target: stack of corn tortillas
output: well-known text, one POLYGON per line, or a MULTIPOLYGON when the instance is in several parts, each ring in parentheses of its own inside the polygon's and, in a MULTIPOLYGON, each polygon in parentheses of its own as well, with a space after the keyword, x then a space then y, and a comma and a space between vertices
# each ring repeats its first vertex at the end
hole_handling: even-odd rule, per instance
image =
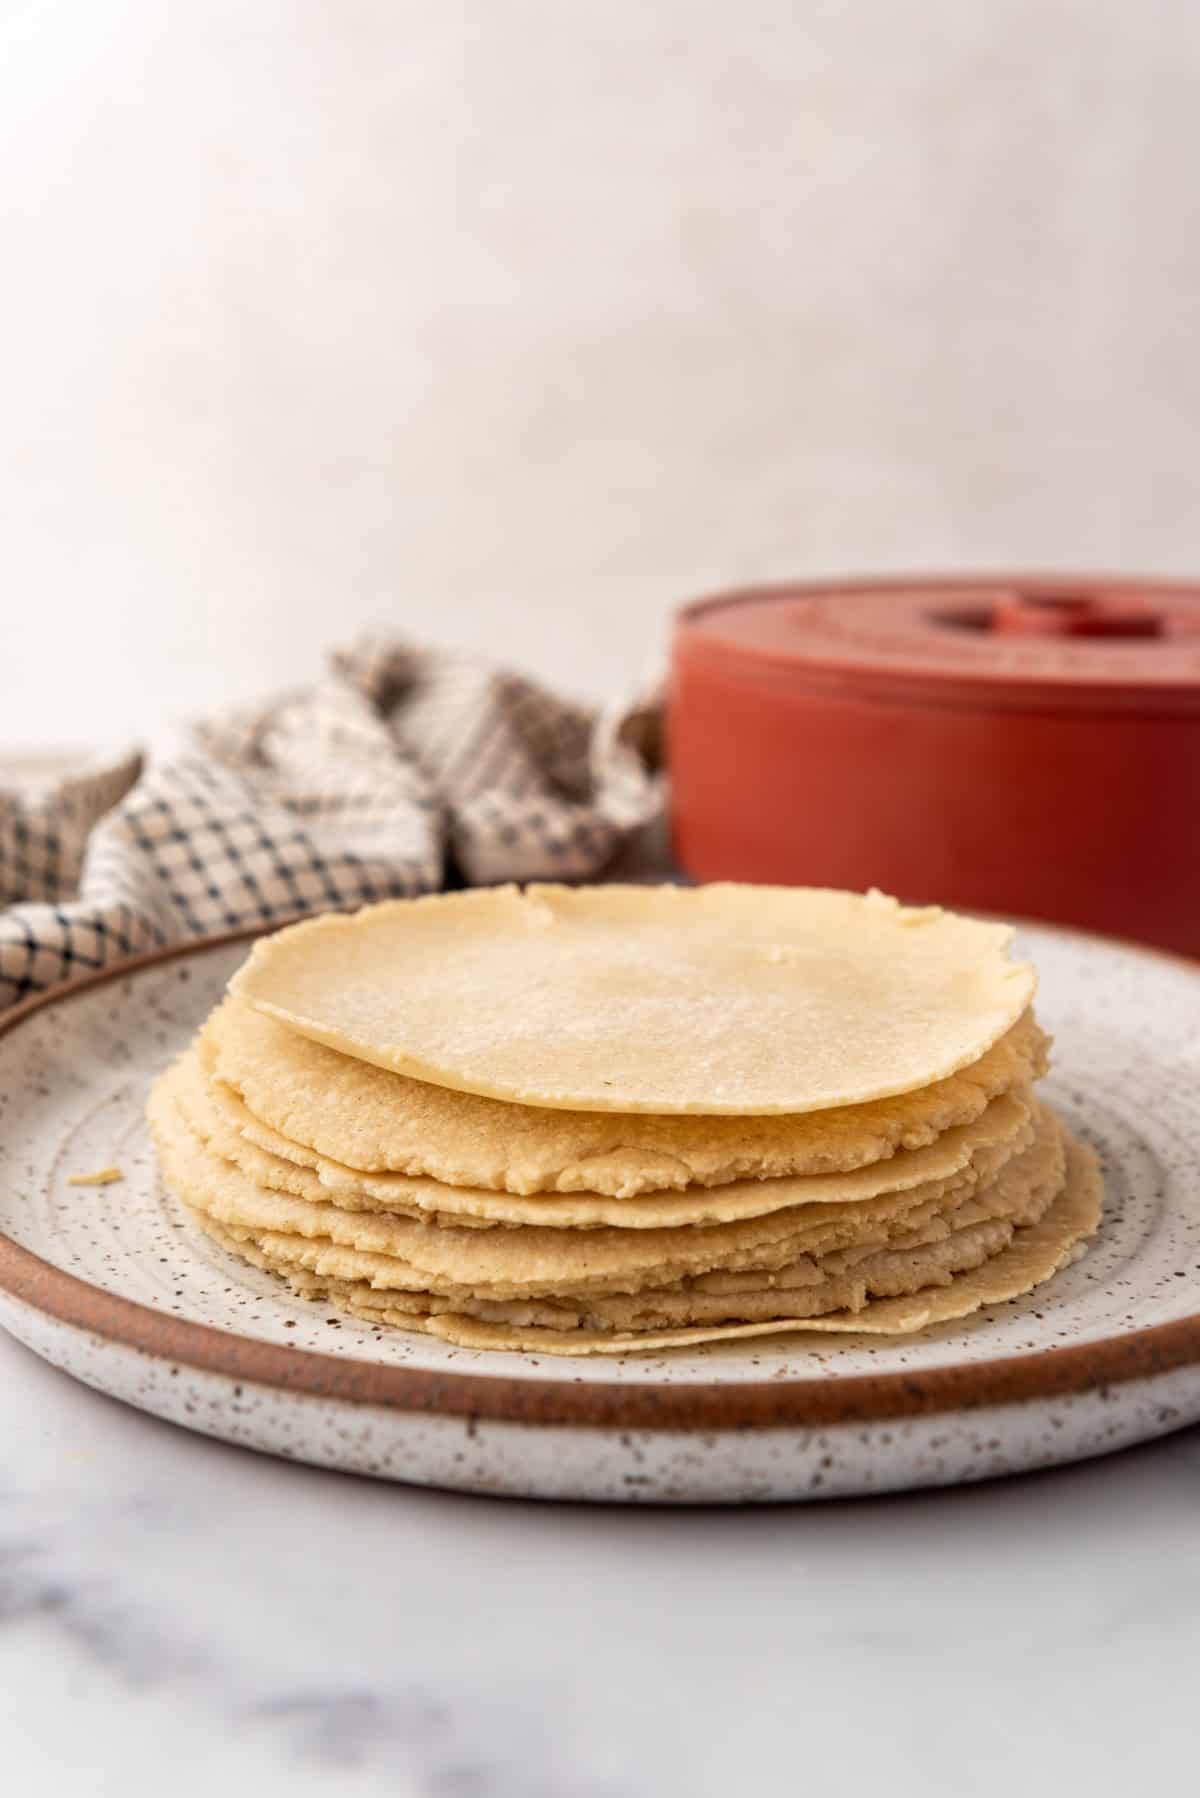
POLYGON ((877 895, 720 885, 697 889, 632 887, 488 889, 385 904, 297 924, 259 943, 186 1054, 154 1086, 148 1113, 166 1179, 210 1236, 245 1259, 369 1322, 428 1332, 464 1346, 572 1354, 623 1353, 782 1331, 905 1333, 962 1316, 1047 1281, 1097 1226, 1102 1188, 1096 1162, 1033 1093, 1049 1047, 1032 1014, 1034 970, 1007 957, 1010 930, 877 895))

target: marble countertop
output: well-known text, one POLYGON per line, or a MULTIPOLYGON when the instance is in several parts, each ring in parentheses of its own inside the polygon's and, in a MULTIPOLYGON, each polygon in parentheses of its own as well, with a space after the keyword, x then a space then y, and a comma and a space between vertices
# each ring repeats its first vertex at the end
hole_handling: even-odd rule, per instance
POLYGON ((812 1787, 827 1798, 879 1789, 895 1794, 1122 1793, 1184 1787, 1194 1763, 1194 1675, 1200 1660, 1200 1429, 1091 1465, 950 1493, 755 1511, 637 1511, 482 1500, 388 1486, 265 1459, 177 1430, 76 1385, 0 1334, 0 1787, 16 1797, 338 1793, 376 1798, 773 1798, 812 1787))

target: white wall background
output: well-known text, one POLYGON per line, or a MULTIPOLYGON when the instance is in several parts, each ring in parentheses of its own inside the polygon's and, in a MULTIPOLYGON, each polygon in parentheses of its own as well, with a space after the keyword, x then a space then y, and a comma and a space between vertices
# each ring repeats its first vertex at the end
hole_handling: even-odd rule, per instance
POLYGON ((587 692, 610 692, 645 665, 677 600, 727 582, 810 572, 1021 563, 1197 570, 1200 554, 1200 6, 1187 0, 275 0, 3 0, 0 25, 0 745, 107 740, 313 671, 324 646, 370 623, 483 646, 587 692))

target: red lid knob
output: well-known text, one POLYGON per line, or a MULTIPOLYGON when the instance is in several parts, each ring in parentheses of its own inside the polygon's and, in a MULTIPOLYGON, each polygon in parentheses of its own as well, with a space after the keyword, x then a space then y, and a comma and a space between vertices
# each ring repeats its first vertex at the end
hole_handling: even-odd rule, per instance
POLYGON ((990 617, 990 630, 1002 636, 1151 638, 1163 634, 1164 616, 1133 594, 1091 594, 1053 590, 1007 595, 994 603, 990 617))

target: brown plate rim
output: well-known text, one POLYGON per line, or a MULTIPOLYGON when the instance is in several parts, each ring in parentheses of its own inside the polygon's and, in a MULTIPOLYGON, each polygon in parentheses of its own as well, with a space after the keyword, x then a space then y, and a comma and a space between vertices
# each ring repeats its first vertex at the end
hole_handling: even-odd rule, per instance
MULTIPOLYGON (((1115 1337, 986 1362, 838 1378, 748 1381, 740 1384, 585 1383, 577 1378, 535 1379, 408 1368, 276 1345, 173 1316, 101 1289, 39 1257, 0 1230, 0 1290, 58 1322, 173 1365, 328 1402, 374 1405, 405 1412, 538 1426, 699 1432, 845 1426, 935 1415, 992 1406, 1067 1398, 1200 1361, 1200 1313, 1115 1337)), ((40 1011, 166 962, 197 957, 266 933, 256 926, 151 951, 33 996, 0 1016, 0 1036, 8 1035, 40 1011)), ((1027 920, 1012 921, 1168 962, 1200 976, 1200 965, 1185 957, 1119 938, 1027 920)))

